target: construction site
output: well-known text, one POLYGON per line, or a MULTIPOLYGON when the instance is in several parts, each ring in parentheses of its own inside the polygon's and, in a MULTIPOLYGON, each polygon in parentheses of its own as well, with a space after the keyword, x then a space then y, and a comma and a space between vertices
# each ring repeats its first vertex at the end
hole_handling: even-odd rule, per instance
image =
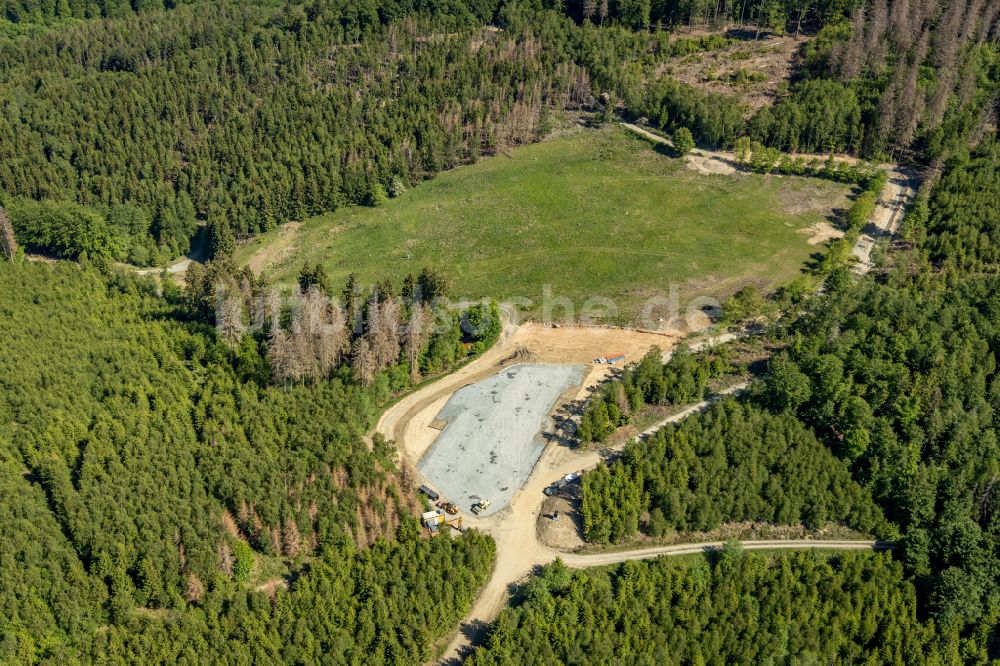
POLYGON ((461 529, 460 517, 477 522, 500 516, 531 475, 549 442, 560 432, 559 422, 569 417, 570 407, 587 399, 593 389, 630 360, 637 360, 655 345, 667 352, 683 335, 683 331, 657 332, 598 327, 548 326, 536 323, 510 324, 509 317, 499 342, 473 363, 397 403, 384 414, 377 427, 384 435, 404 444, 403 453, 425 483, 419 490, 431 502, 421 522, 432 533, 439 533, 444 525, 461 529))
POLYGON ((485 517, 503 510, 527 479, 545 447, 545 441, 539 436, 550 422, 549 413, 562 395, 571 390, 575 393, 584 378, 585 365, 521 364, 509 367, 481 381, 464 387, 455 392, 437 414, 432 425, 440 429, 440 433, 417 464, 418 468, 437 490, 464 509, 485 517))

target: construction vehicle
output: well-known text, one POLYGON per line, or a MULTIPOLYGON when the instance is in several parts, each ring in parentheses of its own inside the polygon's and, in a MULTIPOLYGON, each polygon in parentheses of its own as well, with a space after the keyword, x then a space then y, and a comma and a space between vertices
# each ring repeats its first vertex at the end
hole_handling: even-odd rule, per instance
POLYGON ((426 512, 421 515, 421 523, 433 534, 437 534, 445 525, 461 531, 462 527, 462 516, 447 517, 441 509, 426 512))
POLYGON ((477 503, 472 506, 472 512, 477 515, 486 509, 490 506, 490 500, 483 498, 478 501, 477 503))
POLYGON ((615 353, 596 358, 592 361, 596 364, 605 364, 605 363, 613 365, 618 361, 621 361, 625 359, 625 355, 622 353, 615 353))
POLYGON ((459 512, 458 506, 451 502, 445 501, 441 501, 436 504, 437 508, 442 509, 449 515, 457 515, 459 512))

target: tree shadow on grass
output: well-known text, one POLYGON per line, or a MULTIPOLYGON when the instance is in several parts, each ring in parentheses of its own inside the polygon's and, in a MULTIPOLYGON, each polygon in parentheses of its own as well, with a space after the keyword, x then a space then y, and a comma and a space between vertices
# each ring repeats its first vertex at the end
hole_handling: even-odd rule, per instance
POLYGON ((653 148, 655 152, 666 157, 673 158, 678 158, 682 155, 676 150, 667 144, 656 142, 653 148))

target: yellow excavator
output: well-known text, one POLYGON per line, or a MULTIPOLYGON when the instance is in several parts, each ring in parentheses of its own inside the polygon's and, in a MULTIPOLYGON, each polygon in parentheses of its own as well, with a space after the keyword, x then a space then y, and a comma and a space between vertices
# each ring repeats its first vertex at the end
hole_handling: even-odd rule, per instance
POLYGON ((436 507, 445 511, 449 515, 453 516, 458 514, 459 510, 457 505, 451 502, 446 501, 442 501, 437 503, 436 507))

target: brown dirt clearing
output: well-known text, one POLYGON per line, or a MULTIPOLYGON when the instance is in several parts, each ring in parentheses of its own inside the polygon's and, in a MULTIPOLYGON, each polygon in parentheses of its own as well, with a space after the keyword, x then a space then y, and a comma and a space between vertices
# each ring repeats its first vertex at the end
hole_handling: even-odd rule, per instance
POLYGON ((254 273, 259 274, 271 266, 280 262, 294 254, 296 247, 294 243, 298 230, 301 226, 302 222, 288 222, 281 227, 275 240, 262 247, 248 262, 248 266, 254 273))
POLYGON ((807 40, 789 36, 761 39, 755 46, 753 41, 739 42, 727 48, 714 51, 693 53, 668 59, 657 69, 657 76, 667 75, 693 87, 715 94, 724 94, 732 96, 753 110, 771 104, 796 67, 798 50, 807 40))
POLYGON ((687 167, 702 175, 746 175, 750 172, 739 170, 729 161, 713 154, 706 154, 699 151, 694 151, 685 157, 685 162, 687 167))
POLYGON ((812 245, 819 245, 830 240, 842 237, 844 232, 835 228, 829 222, 818 222, 803 230, 803 233, 809 234, 808 243, 812 245))

